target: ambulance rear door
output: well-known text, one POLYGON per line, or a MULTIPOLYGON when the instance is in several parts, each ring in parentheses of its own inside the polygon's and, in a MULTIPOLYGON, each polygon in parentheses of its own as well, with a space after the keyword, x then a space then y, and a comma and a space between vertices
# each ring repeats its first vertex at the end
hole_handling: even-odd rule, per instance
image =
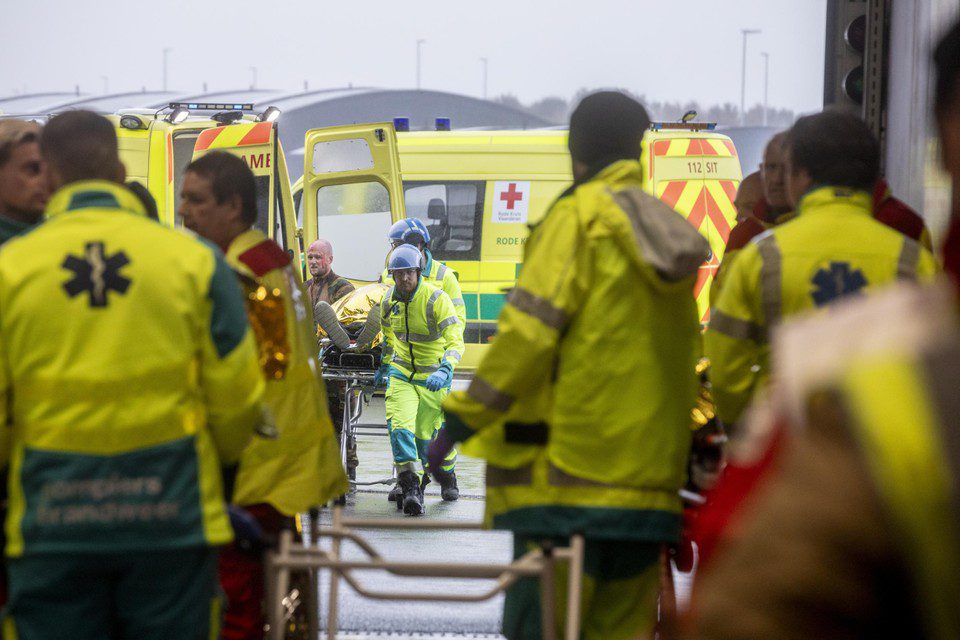
POLYGON ((695 294, 702 323, 709 323, 709 292, 712 281, 722 259, 729 233, 735 223, 736 213, 732 203, 741 178, 741 170, 736 150, 731 141, 722 136, 706 136, 690 133, 680 136, 655 137, 644 144, 649 147, 645 156, 648 161, 651 179, 648 184, 654 195, 683 215, 710 242, 711 256, 700 268, 695 287, 695 294))
POLYGON ((193 154, 194 160, 212 151, 224 151, 240 157, 250 168, 254 174, 257 190, 257 219, 255 227, 279 243, 295 256, 299 254, 295 239, 293 206, 289 188, 289 179, 276 132, 276 123, 266 122, 242 122, 204 130, 197 136, 193 154))
POLYGON ((306 133, 302 200, 304 245, 308 245, 319 237, 328 240, 333 246, 333 270, 339 275, 357 281, 376 281, 382 273, 389 248, 387 234, 392 223, 405 217, 404 198, 395 130, 391 122, 362 125, 351 125, 311 130, 306 133))

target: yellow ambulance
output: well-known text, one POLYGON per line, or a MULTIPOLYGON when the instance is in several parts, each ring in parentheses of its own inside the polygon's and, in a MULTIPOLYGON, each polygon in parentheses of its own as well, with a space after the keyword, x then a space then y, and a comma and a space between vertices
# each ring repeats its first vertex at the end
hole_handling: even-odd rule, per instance
MULTIPOLYGON (((320 236, 333 243, 335 272, 355 280, 376 280, 382 271, 388 248, 386 233, 393 221, 409 216, 422 219, 430 231, 432 254, 458 272, 467 312, 465 369, 475 366, 486 343, 496 333, 496 320, 510 288, 515 284, 530 223, 535 224, 572 180, 565 130, 395 132, 390 123, 312 130, 306 134, 304 178, 294 188, 294 198, 299 206, 305 245, 320 236)), ((708 291, 736 215, 733 202, 742 173, 733 141, 704 123, 655 123, 645 138, 641 159, 648 189, 682 214, 709 240, 714 253, 701 269, 695 290, 703 323, 709 322, 708 291)))
POLYGON ((161 111, 126 110, 106 117, 114 124, 117 132, 120 156, 126 167, 128 180, 138 181, 147 187, 157 202, 160 221, 171 226, 180 226, 182 222, 177 212, 184 170, 193 159, 212 150, 226 151, 241 157, 253 171, 257 182, 259 220, 256 226, 282 244, 299 260, 300 250, 287 165, 277 134, 277 118, 279 111, 272 107, 257 116, 252 115, 253 104, 215 103, 172 103, 161 111), (214 111, 210 116, 190 115, 198 111, 214 111))

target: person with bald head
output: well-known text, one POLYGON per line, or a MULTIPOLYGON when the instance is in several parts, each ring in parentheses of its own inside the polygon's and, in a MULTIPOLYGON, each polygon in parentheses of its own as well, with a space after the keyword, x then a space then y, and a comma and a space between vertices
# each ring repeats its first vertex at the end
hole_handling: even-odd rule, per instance
POLYGON ((312 278, 306 282, 306 287, 311 299, 311 308, 315 307, 318 302, 324 301, 330 304, 355 290, 354 285, 348 280, 339 276, 332 270, 333 254, 333 248, 331 243, 324 239, 318 239, 309 245, 307 252, 307 266, 312 278))
POLYGON ((737 211, 737 220, 738 224, 751 216, 757 204, 763 198, 763 185, 760 172, 757 171, 744 177, 740 184, 734 201, 734 205, 737 211))

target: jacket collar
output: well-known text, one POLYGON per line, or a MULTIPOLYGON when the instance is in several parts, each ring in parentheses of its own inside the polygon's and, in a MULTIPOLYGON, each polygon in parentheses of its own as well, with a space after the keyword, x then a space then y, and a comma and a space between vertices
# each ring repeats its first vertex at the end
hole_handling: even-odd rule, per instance
POLYGON ((229 265, 234 265, 241 264, 240 256, 248 250, 258 245, 267 239, 265 235, 260 231, 254 228, 250 228, 233 239, 229 246, 225 256, 229 265))
POLYGON ((836 212, 839 206, 847 212, 861 214, 872 218, 872 193, 841 186, 819 186, 811 189, 804 194, 798 203, 797 211, 799 216, 804 216, 828 211, 832 213, 836 212))
POLYGON ((121 184, 99 180, 74 182, 61 188, 53 195, 45 210, 45 217, 51 218, 68 212, 92 208, 100 210, 113 209, 146 217, 146 211, 138 198, 121 184))
POLYGON ((580 186, 594 181, 615 182, 631 178, 642 182, 643 172, 639 160, 621 159, 592 167, 585 176, 576 181, 559 196, 558 200, 570 195, 580 186))

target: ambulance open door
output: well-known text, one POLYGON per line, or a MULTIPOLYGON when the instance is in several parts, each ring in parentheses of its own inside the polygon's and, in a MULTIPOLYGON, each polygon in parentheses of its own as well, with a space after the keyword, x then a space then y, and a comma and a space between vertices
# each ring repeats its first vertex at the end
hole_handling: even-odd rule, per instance
POLYGON ((382 273, 389 248, 387 233, 393 222, 405 217, 404 200, 395 130, 390 122, 364 125, 351 125, 311 130, 306 133, 302 200, 303 208, 303 236, 305 247, 318 238, 328 240, 333 246, 333 269, 338 275, 360 281, 376 281, 382 273))
POLYGON ((255 227, 273 239, 290 252, 295 262, 300 263, 300 250, 296 237, 296 223, 289 177, 282 149, 280 145, 275 122, 241 122, 203 130, 197 138, 192 158, 196 159, 212 151, 224 151, 240 157, 250 168, 255 178, 257 197, 257 219, 255 227))

